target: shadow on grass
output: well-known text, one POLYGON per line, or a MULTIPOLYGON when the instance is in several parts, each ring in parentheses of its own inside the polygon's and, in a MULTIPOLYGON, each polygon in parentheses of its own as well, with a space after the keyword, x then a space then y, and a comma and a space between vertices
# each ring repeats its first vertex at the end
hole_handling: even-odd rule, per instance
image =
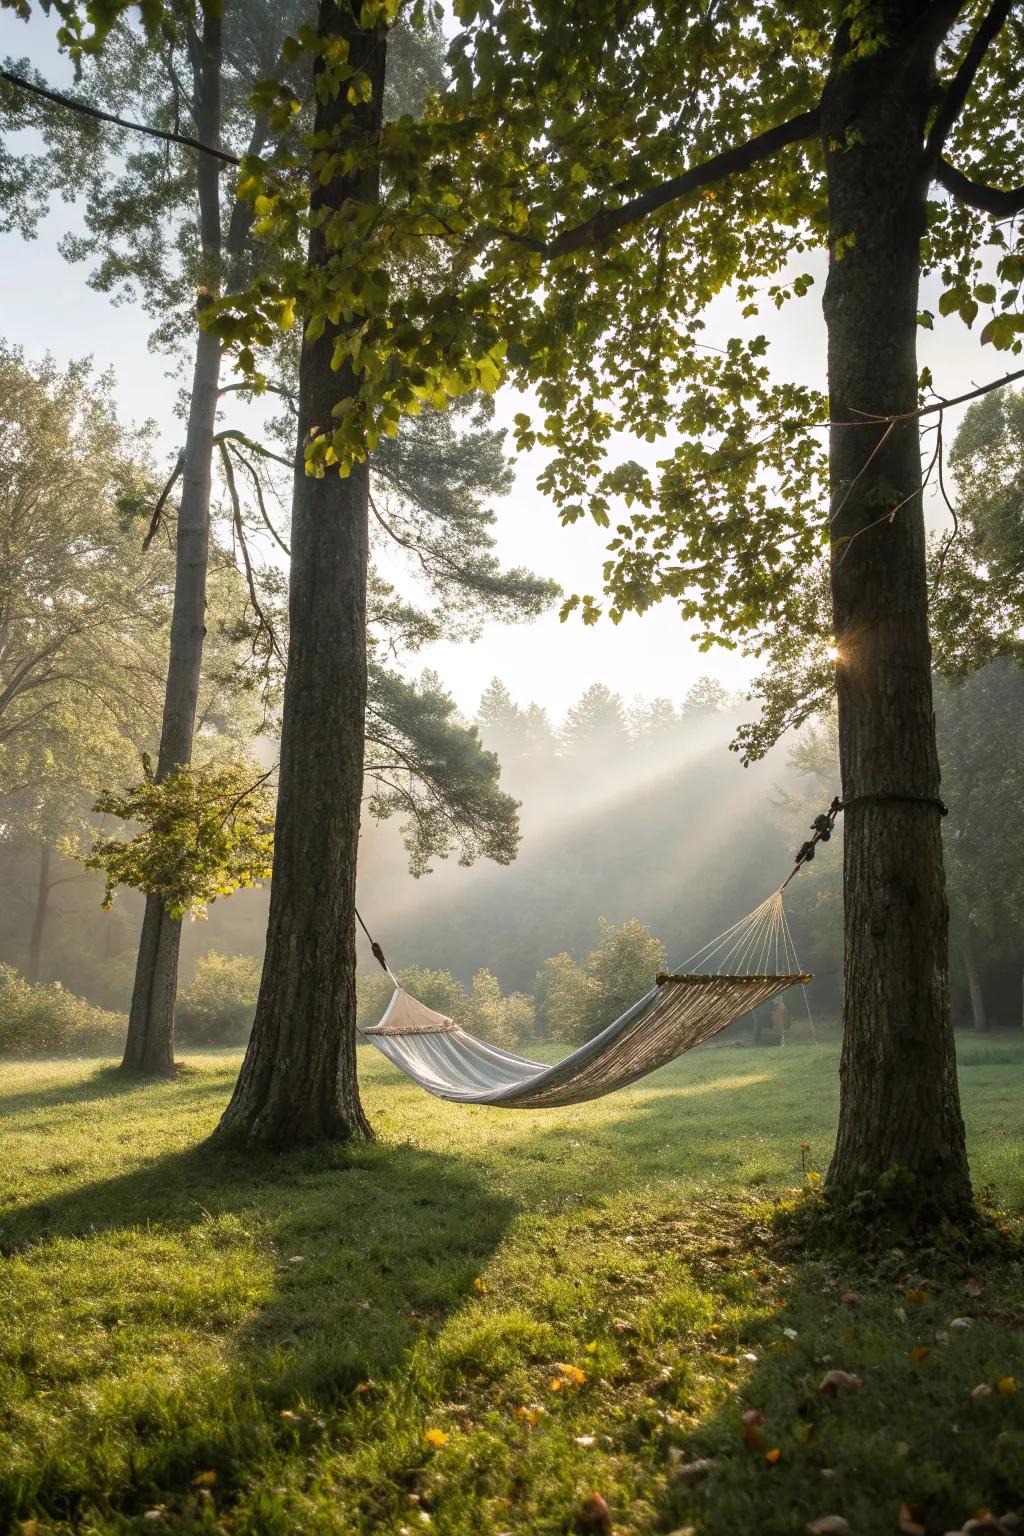
POLYGON ((709 1360, 724 1363, 731 1377, 718 1404, 686 1433, 672 1427, 674 1405, 687 1417, 702 1361, 684 1356, 660 1391, 657 1407, 640 1413, 624 1435, 627 1442, 654 1441, 663 1470, 656 1528, 787 1536, 835 1515, 861 1536, 887 1536, 896 1529, 954 1533, 985 1512, 1023 1514, 1024 1426, 1013 1396, 1001 1396, 997 1386, 1020 1351, 1019 1324, 1008 1317, 1022 1280, 1020 1263, 995 1263, 984 1271, 986 1299, 965 1297, 962 1274, 935 1279, 907 1270, 905 1256, 895 1251, 879 1266, 853 1254, 829 1262, 797 1255, 780 1270, 778 1244, 762 1247, 755 1236, 753 1250, 725 1262, 692 1252, 689 1261, 702 1286, 733 1302, 724 1327, 714 1333, 709 1360))
POLYGON ((0 1220, 0 1250, 9 1260, 13 1296, 24 1286, 25 1343, 12 1346, 28 1391, 63 1392, 61 1373, 67 1370, 72 1402, 30 1474, 0 1476, 0 1529, 29 1510, 74 1523, 87 1506, 107 1519, 140 1513, 168 1490, 187 1489, 199 1472, 214 1471, 224 1496, 293 1448, 297 1437, 316 1434, 317 1414, 351 1410, 365 1384, 398 1376, 416 1344, 474 1293, 474 1281, 500 1242, 513 1208, 463 1159, 406 1146, 331 1147, 271 1158, 201 1144, 99 1182, 37 1201, 0 1220), (83 1406, 76 1384, 98 1352, 93 1401, 83 1406), (65 1333, 79 1357, 69 1368, 60 1362, 65 1333))

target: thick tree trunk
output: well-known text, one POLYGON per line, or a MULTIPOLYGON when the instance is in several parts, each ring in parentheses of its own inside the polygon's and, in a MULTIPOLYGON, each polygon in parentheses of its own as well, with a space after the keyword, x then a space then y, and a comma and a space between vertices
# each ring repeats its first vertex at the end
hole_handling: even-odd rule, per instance
MULTIPOLYGON (((176 571, 168 669, 157 774, 160 779, 191 760, 204 642, 212 466, 221 356, 220 340, 210 332, 198 331, 176 538, 176 571)), ((122 1070, 164 1075, 174 1072, 173 1033, 181 923, 169 915, 160 897, 151 893, 146 900, 122 1070)), ((217 144, 220 130, 221 20, 207 13, 201 39, 194 39, 197 131, 202 142, 217 144)), ((200 155, 197 169, 200 231, 204 253, 215 265, 220 251, 219 170, 213 158, 200 155)))
MULTIPOLYGON (((254 1026, 235 1092, 221 1122, 221 1134, 241 1137, 250 1144, 279 1148, 321 1140, 371 1136, 360 1102, 356 1075, 355 986, 355 876, 362 792, 366 685, 366 589, 368 558, 368 468, 364 463, 343 480, 330 471, 320 479, 305 475, 303 444, 330 421, 335 400, 356 391, 356 380, 330 368, 336 330, 329 325, 320 340, 302 342, 299 388, 299 435, 293 501, 288 670, 284 696, 274 863, 265 958, 254 1026)), ((375 133, 380 123, 387 35, 359 33, 334 0, 320 0, 320 31, 350 41, 349 62, 371 74, 372 102, 353 110, 344 95, 317 106, 316 133, 330 133, 346 120, 357 131, 375 133)), ((312 208, 338 207, 349 197, 366 203, 377 196, 377 171, 367 169, 314 190, 312 208)), ((319 229, 310 237, 309 266, 321 265, 329 254, 319 229)))
MULTIPOLYGON (((940 832, 939 771, 934 732, 918 422, 912 419, 890 428, 835 425, 831 434, 832 562, 841 761, 845 814, 845 985, 840 1124, 827 1187, 842 1198, 862 1191, 894 1167, 912 1171, 924 1209, 955 1215, 967 1209, 971 1195, 956 1075, 948 982, 947 913, 940 832)), ((916 410, 917 403, 916 327, 920 240, 924 230, 928 179, 922 153, 936 42, 923 24, 939 7, 883 1, 872 13, 888 34, 880 48, 858 59, 841 32, 823 106, 823 138, 829 173, 831 261, 825 298, 831 418, 840 424, 916 410)))
POLYGON ((39 983, 41 971, 41 954, 47 919, 51 882, 50 876, 52 856, 50 846, 44 842, 40 847, 40 859, 36 901, 29 941, 27 962, 27 979, 33 987, 39 983))
POLYGON ((968 987, 974 1029, 978 1032, 983 1033, 988 1031, 989 1026, 980 974, 978 970, 972 937, 969 926, 965 923, 960 946, 968 987))

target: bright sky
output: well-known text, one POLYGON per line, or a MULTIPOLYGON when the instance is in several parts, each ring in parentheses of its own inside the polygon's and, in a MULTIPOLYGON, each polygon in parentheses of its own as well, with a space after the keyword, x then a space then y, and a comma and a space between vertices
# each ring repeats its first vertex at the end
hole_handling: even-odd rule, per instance
MULTIPOLYGON (((599 679, 628 697, 681 696, 698 676, 709 673, 731 688, 742 687, 751 673, 742 658, 723 652, 701 654, 673 609, 666 603, 642 618, 628 617, 616 629, 608 621, 587 630, 575 618, 562 625, 554 613, 527 627, 489 626, 474 646, 443 644, 421 654, 422 664, 436 667, 464 710, 471 713, 485 684, 499 674, 521 703, 536 699, 558 718, 590 683, 599 679)), ((91 354, 97 368, 113 368, 125 419, 155 419, 170 459, 182 433, 172 411, 178 383, 168 378, 168 359, 148 350, 149 319, 88 288, 85 269, 67 264, 55 248, 62 233, 74 224, 74 210, 59 205, 42 225, 37 240, 27 245, 15 234, 0 236, 0 334, 36 357, 49 350, 60 361, 91 354)), ((542 454, 520 459, 515 490, 498 508, 498 553, 509 564, 529 566, 572 590, 599 593, 603 542, 602 531, 588 525, 562 530, 554 510, 535 489, 542 454)), ((808 297, 757 323, 769 333, 776 373, 824 387, 825 335, 820 309, 824 261, 805 264, 818 278, 808 297)), ((1005 359, 985 348, 957 321, 937 321, 934 333, 921 332, 921 363, 931 366, 937 390, 950 397, 1003 372, 1005 359)), ((24 24, 0 11, 0 56, 28 56, 55 86, 70 87, 71 69, 54 51, 52 24, 39 16, 24 24)), ((707 341, 724 340, 738 325, 735 305, 723 298, 708 326, 707 341)), ((524 403, 508 389, 498 397, 499 422, 507 424, 524 403)), ((921 302, 935 311, 938 285, 933 285, 921 302)), ((644 458, 651 450, 625 445, 624 456, 644 458)))

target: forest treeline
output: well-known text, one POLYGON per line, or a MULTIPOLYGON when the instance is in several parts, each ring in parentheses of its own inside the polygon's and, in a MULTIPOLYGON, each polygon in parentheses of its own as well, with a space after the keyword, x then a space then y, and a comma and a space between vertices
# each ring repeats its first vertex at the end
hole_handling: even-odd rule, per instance
MULTIPOLYGON (((592 683, 559 721, 533 701, 518 702, 496 677, 465 724, 500 761, 502 789, 520 802, 518 856, 510 865, 466 867, 435 857, 430 872, 411 877, 402 840, 393 822, 365 824, 359 901, 404 985, 431 1006, 504 1046, 546 1036, 575 1044, 601 1028, 643 991, 660 964, 679 964, 782 880, 814 814, 837 790, 834 726, 809 727, 788 747, 745 769, 730 746, 751 705, 705 677, 679 698, 627 701, 601 683, 592 683)), ((1024 672, 1000 659, 961 682, 937 687, 940 741, 951 808, 945 831, 950 867, 955 1015, 961 1026, 1019 1024, 1024 851, 1015 840, 1014 798, 1024 790, 1024 672)), ((49 840, 40 835, 50 779, 39 778, 35 798, 8 789, 0 865, 7 894, 0 931, 0 961, 108 1010, 103 1019, 87 1009, 76 1026, 69 1022, 70 999, 30 1012, 24 989, 8 996, 7 1037, 25 1050, 34 1028, 41 1048, 100 1034, 110 1043, 122 1030, 134 962, 138 900, 129 893, 101 911, 102 879, 70 858, 69 831, 98 823, 90 810, 110 761, 65 757, 52 745, 48 757, 66 815, 49 840), (37 919, 45 866, 49 911, 41 936, 37 919)), ((186 966, 177 1013, 182 1043, 241 1044, 247 1036, 258 988, 267 892, 260 888, 212 905, 206 921, 185 927, 186 966)), ((837 837, 789 889, 797 953, 816 976, 810 994, 817 1014, 835 1017, 841 996, 841 822, 837 837)), ((371 1023, 385 1008, 391 985, 363 945, 360 955, 360 1023, 371 1023)))

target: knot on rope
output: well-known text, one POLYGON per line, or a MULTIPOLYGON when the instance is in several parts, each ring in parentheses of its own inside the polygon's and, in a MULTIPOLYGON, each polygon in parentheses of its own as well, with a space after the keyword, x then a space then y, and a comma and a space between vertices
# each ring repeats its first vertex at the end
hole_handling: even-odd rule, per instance
POLYGON ((948 814, 948 808, 942 800, 936 796, 905 791, 878 791, 852 796, 844 800, 835 797, 826 811, 815 817, 811 825, 813 836, 802 844, 796 854, 794 866, 780 890, 784 890, 789 882, 804 864, 813 860, 817 844, 829 842, 838 815, 847 809, 860 803, 897 801, 930 805, 938 809, 943 817, 948 814))

